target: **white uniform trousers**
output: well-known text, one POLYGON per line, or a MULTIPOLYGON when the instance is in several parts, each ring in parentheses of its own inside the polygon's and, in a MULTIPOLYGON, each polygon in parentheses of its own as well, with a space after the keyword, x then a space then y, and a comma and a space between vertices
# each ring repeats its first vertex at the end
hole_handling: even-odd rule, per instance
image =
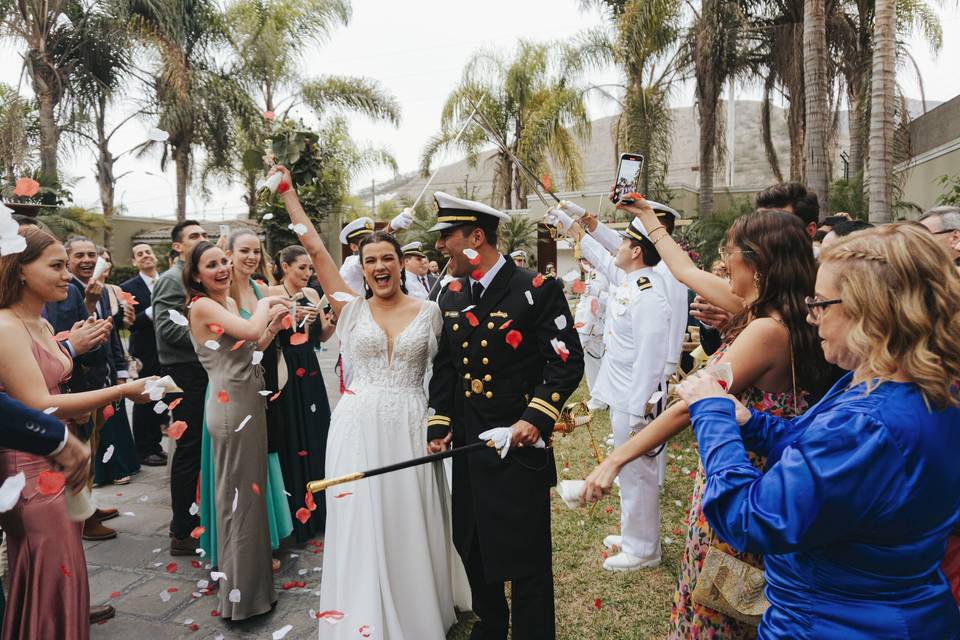
POLYGON ((589 389, 592 393, 601 365, 604 348, 602 336, 587 336, 580 334, 581 341, 584 353, 584 373, 589 389))
MULTIPOLYGON (((644 562, 657 560, 661 558, 660 541, 658 463, 656 458, 644 455, 625 465, 618 476, 620 489, 622 550, 639 558, 644 562)), ((630 437, 631 429, 638 425, 632 424, 630 414, 610 408, 610 417, 616 446, 620 446, 630 437)))

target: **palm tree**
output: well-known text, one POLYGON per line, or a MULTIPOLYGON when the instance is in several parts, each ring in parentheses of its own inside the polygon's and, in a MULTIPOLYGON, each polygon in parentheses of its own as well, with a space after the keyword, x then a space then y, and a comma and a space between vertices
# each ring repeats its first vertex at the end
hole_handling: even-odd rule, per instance
POLYGON ((524 250, 530 255, 535 255, 537 239, 537 222, 524 214, 515 214, 510 217, 510 221, 501 225, 498 232, 500 249, 503 253, 509 254, 517 250, 524 250))
MULTIPOLYGON (((582 91, 566 75, 569 50, 521 41, 512 58, 508 60, 494 52, 482 52, 475 55, 465 68, 460 85, 449 95, 442 112, 441 132, 429 141, 421 156, 421 172, 428 176, 431 163, 440 151, 453 146, 467 153, 471 166, 475 166, 481 150, 491 144, 487 132, 475 122, 468 124, 457 141, 458 126, 479 105, 479 115, 519 160, 538 176, 551 175, 551 160, 562 174, 565 188, 577 188, 582 178, 581 160, 574 137, 585 139, 589 133, 589 124, 582 91)), ((495 167, 491 198, 494 205, 503 209, 526 208, 528 186, 506 152, 498 149, 492 157, 495 167)))
MULTIPOLYGON (((186 212, 186 192, 192 169, 194 146, 206 150, 208 166, 228 166, 237 122, 251 122, 260 116, 247 92, 228 69, 221 68, 216 58, 219 48, 227 44, 227 31, 223 16, 214 0, 127 0, 127 7, 142 38, 152 46, 157 58, 152 91, 153 108, 159 115, 158 127, 169 135, 166 141, 155 143, 163 145, 161 168, 165 167, 169 152, 176 165, 177 219, 184 220, 186 212)), ((145 145, 145 150, 155 145, 145 145)))
POLYGON ((875 8, 873 65, 871 79, 871 109, 868 166, 869 198, 869 218, 872 223, 885 223, 892 219, 892 198, 895 89, 896 77, 896 31, 897 21, 895 0, 876 0, 875 8))
POLYGON ((663 199, 663 184, 668 168, 672 143, 672 114, 669 101, 682 61, 677 45, 680 32, 680 18, 682 3, 678 0, 630 0, 622 3, 599 0, 595 3, 607 8, 615 33, 609 34, 603 29, 589 31, 581 36, 582 46, 576 53, 581 65, 588 64, 598 66, 613 63, 623 70, 625 78, 622 101, 602 87, 594 87, 621 105, 622 111, 616 122, 616 151, 625 150, 642 154, 645 160, 640 179, 639 190, 658 199, 663 199))
POLYGON ((804 0, 803 47, 805 102, 804 153, 804 167, 807 184, 817 193, 824 213, 828 211, 828 188, 830 180, 830 164, 828 158, 828 133, 830 117, 828 96, 831 80, 827 70, 826 0, 804 0))
POLYGON ((33 101, 24 99, 10 86, 0 83, 0 170, 8 186, 12 186, 18 176, 30 173, 34 158, 33 150, 35 146, 37 113, 33 101))

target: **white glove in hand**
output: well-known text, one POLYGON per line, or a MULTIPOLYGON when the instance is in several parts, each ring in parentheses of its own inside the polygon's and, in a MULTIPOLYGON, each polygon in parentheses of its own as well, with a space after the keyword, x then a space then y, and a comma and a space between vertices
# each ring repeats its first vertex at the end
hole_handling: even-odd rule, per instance
POLYGON ((582 218, 586 213, 585 209, 574 203, 565 200, 560 202, 559 207, 562 210, 572 218, 582 218))
POLYGON ((558 207, 552 207, 544 216, 544 220, 545 224, 556 227, 565 232, 569 230, 574 221, 568 214, 558 207))
POLYGON ((402 230, 407 229, 413 224, 414 220, 410 208, 405 208, 402 212, 392 219, 390 223, 390 227, 395 230, 402 230))
MULTIPOLYGON (((487 430, 479 435, 479 439, 486 441, 492 440, 497 450, 499 451, 501 459, 505 458, 510 448, 512 440, 512 427, 501 427, 487 430)), ((545 443, 541 436, 533 446, 536 448, 545 448, 545 443)))

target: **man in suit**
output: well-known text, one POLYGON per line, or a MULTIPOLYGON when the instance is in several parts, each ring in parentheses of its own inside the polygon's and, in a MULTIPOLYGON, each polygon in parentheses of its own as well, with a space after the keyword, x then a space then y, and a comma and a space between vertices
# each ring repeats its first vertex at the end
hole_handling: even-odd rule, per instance
MULTIPOLYGON (((122 289, 133 296, 137 302, 135 320, 130 329, 129 353, 141 361, 140 376, 159 375, 160 366, 157 356, 157 347, 153 321, 152 296, 153 287, 158 276, 156 258, 151 247, 146 244, 138 244, 132 247, 132 262, 139 268, 139 273, 120 285, 122 289)), ((165 422, 165 417, 156 413, 150 403, 134 404, 132 417, 133 421, 132 427, 141 463, 148 466, 165 466, 167 457, 161 446, 161 429, 165 422)))
POLYGON ((170 315, 171 310, 186 316, 186 296, 182 281, 183 261, 195 245, 208 238, 206 230, 195 220, 182 220, 171 229, 172 248, 177 252, 178 258, 174 265, 157 279, 152 293, 153 317, 157 346, 157 353, 162 375, 169 375, 183 391, 182 400, 173 411, 173 420, 183 420, 188 426, 177 442, 170 468, 170 484, 172 517, 170 526, 171 554, 194 556, 198 541, 189 535, 199 523, 199 517, 190 512, 196 497, 196 490, 200 467, 201 443, 205 405, 205 395, 208 379, 206 372, 198 360, 190 337, 189 328, 176 323, 170 315))
POLYGON ((519 267, 496 249, 498 223, 510 217, 490 207, 437 192, 435 198, 439 211, 436 225, 430 230, 441 232, 435 248, 449 257, 448 272, 455 278, 438 297, 444 324, 429 390, 428 448, 434 452, 474 442, 490 429, 498 427, 505 458, 491 450, 453 459, 453 536, 470 580, 475 613, 481 618, 470 635, 473 640, 504 640, 511 625, 503 584, 511 581, 513 606, 512 637, 516 640, 555 638, 555 626, 550 525, 550 487, 556 483, 556 469, 550 444, 552 430, 567 397, 577 386, 583 374, 583 354, 560 283, 519 267))

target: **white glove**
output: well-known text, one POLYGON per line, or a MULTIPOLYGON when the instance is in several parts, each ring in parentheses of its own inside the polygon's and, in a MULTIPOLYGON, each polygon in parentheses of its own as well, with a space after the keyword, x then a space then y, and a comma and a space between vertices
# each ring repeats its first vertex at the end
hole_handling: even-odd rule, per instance
MULTIPOLYGON (((512 440, 512 427, 501 427, 487 430, 479 435, 479 439, 486 441, 491 439, 500 454, 501 459, 505 458, 510 448, 512 440)), ((545 443, 541 436, 533 446, 536 448, 545 448, 545 443)))
POLYGON ((389 226, 394 230, 402 230, 410 228, 414 221, 410 208, 405 208, 402 212, 392 219, 389 226))
POLYGON ((581 218, 586 214, 586 210, 575 203, 564 200, 560 202, 559 207, 562 210, 572 218, 581 218))
POLYGON ((568 231, 573 224, 573 219, 559 207, 551 207, 544 216, 544 223, 548 225, 556 227, 565 232, 568 231))

